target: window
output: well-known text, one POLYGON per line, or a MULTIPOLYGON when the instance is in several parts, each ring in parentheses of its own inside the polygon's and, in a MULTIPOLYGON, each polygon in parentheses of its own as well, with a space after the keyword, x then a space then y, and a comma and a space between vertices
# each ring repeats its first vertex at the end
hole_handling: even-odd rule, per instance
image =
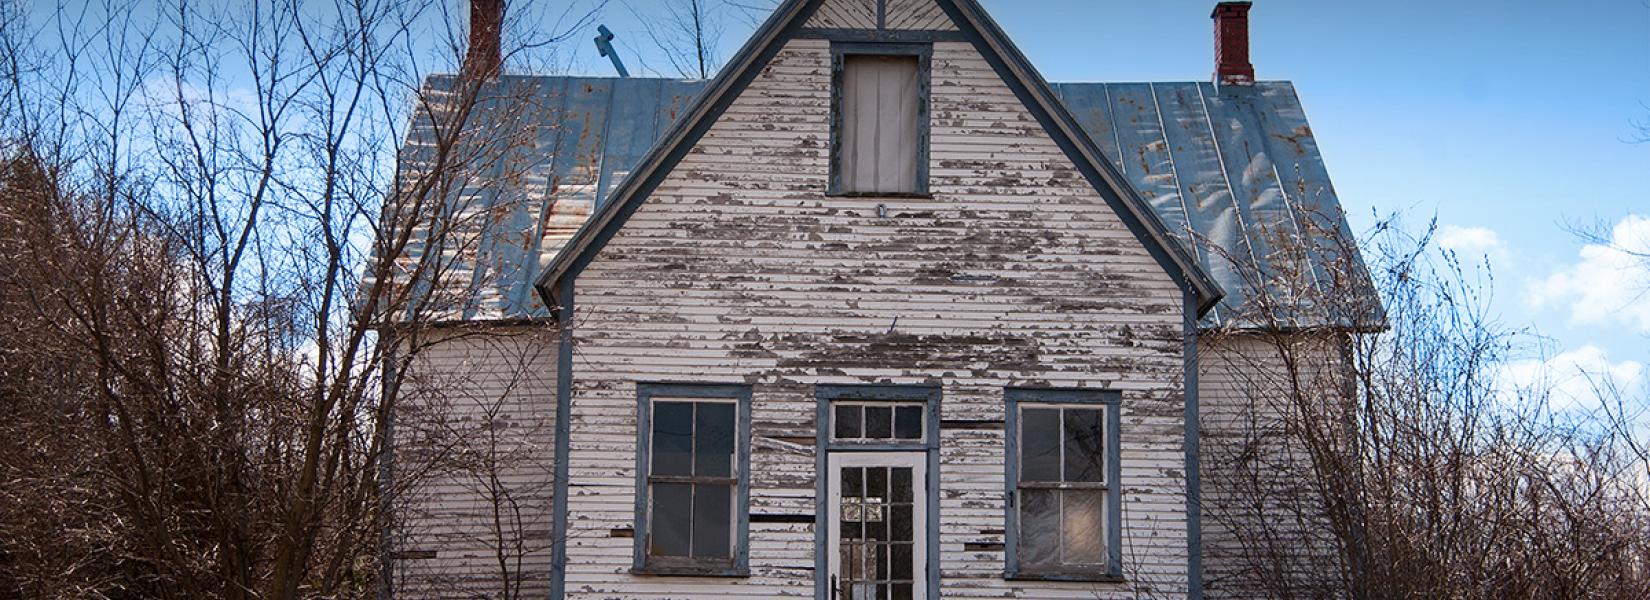
POLYGON ((1104 580, 1120 577, 1119 485, 1117 393, 1106 391, 1009 389, 1006 394, 1008 401, 1010 495, 1009 574, 1015 577, 1104 580))
POLYGON ((924 44, 837 44, 833 46, 835 83, 833 164, 831 192, 837 194, 883 195, 918 195, 928 193, 928 69, 931 46, 924 44))
POLYGON ((642 573, 700 575, 744 575, 747 571, 746 541, 748 525, 749 388, 743 386, 676 384, 639 384, 637 525, 635 569, 642 573))
POLYGON ((833 415, 832 439, 837 442, 862 443, 887 443, 920 442, 925 439, 925 418, 926 406, 922 403, 858 402, 837 401, 830 404, 833 415))

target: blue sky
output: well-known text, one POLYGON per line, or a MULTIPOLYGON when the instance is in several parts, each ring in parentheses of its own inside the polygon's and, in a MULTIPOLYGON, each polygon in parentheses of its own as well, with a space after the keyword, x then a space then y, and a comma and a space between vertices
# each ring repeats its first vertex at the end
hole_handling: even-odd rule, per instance
MULTIPOLYGON (((1340 198, 1356 231, 1367 230, 1379 216, 1401 211, 1412 225, 1437 217, 1443 241, 1471 263, 1487 257, 1495 279, 1494 310, 1509 327, 1529 327, 1551 341, 1518 367, 1528 374, 1548 360, 1560 368, 1583 367, 1650 385, 1650 268, 1630 268, 1620 256, 1585 244, 1568 228, 1576 224, 1614 227, 1623 240, 1650 253, 1650 143, 1631 143, 1637 122, 1650 126, 1650 0, 1590 0, 1582 2, 1392 0, 1380 3, 1258 0, 1251 14, 1253 60, 1259 78, 1291 80, 1300 94, 1340 198)), ((1208 79, 1212 65, 1211 0, 981 0, 1046 77, 1053 81, 1184 81, 1208 79)), ((556 30, 588 11, 596 11, 589 25, 555 50, 557 70, 611 76, 614 70, 592 45, 596 24, 607 24, 633 74, 677 76, 637 19, 683 0, 513 0, 514 28, 556 30)), ((765 13, 730 9, 726 5, 771 6, 775 0, 711 0, 725 26, 720 56, 732 55, 765 13)), ((454 17, 462 18, 468 0, 441 0, 454 17)), ((436 23, 424 40, 434 48, 446 27, 436 23)))
MULTIPOLYGON (((1619 225, 1627 240, 1650 250, 1650 221, 1629 221, 1634 214, 1650 219, 1650 143, 1630 143, 1637 122, 1650 123, 1650 3, 1644 0, 1453 2, 1406 0, 1370 3, 1257 0, 1251 14, 1252 56, 1259 79, 1291 79, 1301 95, 1335 186, 1357 231, 1373 226, 1376 216, 1401 211, 1416 225, 1436 215, 1444 242, 1472 263, 1487 256, 1495 282, 1494 309, 1507 326, 1528 326, 1551 342, 1522 366, 1535 369, 1543 358, 1562 371, 1577 365, 1640 383, 1650 377, 1650 302, 1632 286, 1650 286, 1650 271, 1629 269, 1600 248, 1588 249, 1568 228, 1575 224, 1619 225)), ((1050 81, 1165 81, 1206 79, 1212 70, 1211 1, 982 0, 986 7, 1050 81)), ((672 73, 633 15, 654 11, 661 0, 614 0, 597 18, 619 35, 619 47, 633 71, 672 73)), ((606 75, 612 70, 587 41, 573 55, 573 71, 606 75)), ((735 51, 754 25, 730 11, 723 57, 735 51)))

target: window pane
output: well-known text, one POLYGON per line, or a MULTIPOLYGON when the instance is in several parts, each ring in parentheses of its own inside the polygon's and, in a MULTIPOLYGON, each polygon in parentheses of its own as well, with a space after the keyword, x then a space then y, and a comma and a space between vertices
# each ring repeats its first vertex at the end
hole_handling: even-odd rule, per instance
POLYGON ((845 500, 851 498, 858 498, 864 496, 863 475, 864 469, 856 467, 846 467, 841 469, 842 496, 845 500))
POLYGON ((865 437, 871 439, 892 439, 892 411, 890 407, 884 406, 865 406, 865 437))
POLYGON ((844 58, 840 107, 842 111, 838 155, 838 173, 843 192, 915 192, 920 131, 918 125, 920 99, 918 59, 913 56, 883 56, 851 55, 844 58))
POLYGON ((923 406, 901 406, 896 409, 895 420, 895 438, 903 440, 917 440, 923 437, 923 406))
POLYGON ((1083 409, 1069 408, 1064 410, 1065 460, 1065 482, 1099 482, 1104 480, 1104 446, 1103 411, 1098 409, 1083 409))
POLYGON ((651 467, 652 474, 686 476, 692 474, 692 440, 694 404, 686 402, 656 402, 652 418, 652 439, 653 451, 651 467))
POLYGON ((692 486, 681 484, 656 484, 651 486, 652 502, 652 513, 649 525, 651 529, 649 554, 657 556, 689 556, 692 497, 692 486))
POLYGON ((1102 520, 1103 490, 1065 490, 1063 494, 1063 525, 1064 563, 1093 565, 1102 563, 1105 533, 1102 520))
POLYGON ((694 488, 692 553, 694 557, 721 558, 731 558, 730 544, 732 513, 731 514, 733 486, 724 485, 696 485, 694 488))
POLYGON ((1060 411, 1056 409, 1034 409, 1029 408, 1021 410, 1019 441, 1021 448, 1020 481, 1056 482, 1061 480, 1060 455, 1061 440, 1060 411))
POLYGON ((840 404, 835 406, 835 413, 834 436, 839 439, 853 439, 862 437, 862 421, 863 407, 859 405, 840 404))
POLYGON ((1018 556, 1021 564, 1031 566, 1052 566, 1058 564, 1061 535, 1058 490, 1021 489, 1020 494, 1021 507, 1020 520, 1020 538, 1018 542, 1018 556))
POLYGON ((697 411, 695 419, 696 427, 694 434, 695 458, 695 475, 703 477, 731 477, 734 448, 735 422, 735 405, 727 403, 697 403, 697 411))

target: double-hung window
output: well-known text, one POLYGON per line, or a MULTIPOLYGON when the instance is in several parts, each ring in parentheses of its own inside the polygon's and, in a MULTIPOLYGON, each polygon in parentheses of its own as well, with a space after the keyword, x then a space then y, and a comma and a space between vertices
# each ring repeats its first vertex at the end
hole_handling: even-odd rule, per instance
POLYGON ((928 157, 929 71, 931 44, 897 44, 833 43, 833 136, 830 193, 848 195, 922 195, 928 193, 928 157))
POLYGON ((1110 581, 1121 576, 1118 438, 1118 393, 1109 391, 1029 389, 1013 388, 1006 391, 1009 432, 1009 499, 1008 573, 1011 577, 1110 581))
POLYGON ((738 576, 747 574, 749 418, 750 390, 747 386, 683 384, 639 384, 637 531, 635 549, 635 570, 641 573, 738 576))

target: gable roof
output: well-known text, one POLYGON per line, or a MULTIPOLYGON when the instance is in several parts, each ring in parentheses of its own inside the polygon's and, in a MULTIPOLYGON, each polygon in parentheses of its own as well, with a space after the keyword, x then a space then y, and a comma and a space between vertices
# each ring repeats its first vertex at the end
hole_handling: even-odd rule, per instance
MULTIPOLYGON (((1225 292, 1186 250, 1112 163, 1106 160, 1070 114, 1061 105, 1046 82, 974 0, 935 0, 973 42, 976 48, 1011 87, 1061 148, 1171 277, 1196 298, 1199 316, 1215 307, 1225 292)), ((822 0, 788 0, 782 3, 711 83, 705 92, 627 177, 615 187, 612 196, 567 243, 534 282, 548 305, 552 304, 560 283, 588 263, 710 126, 817 9, 822 0)))
MULTIPOLYGON (((1201 322, 1202 326, 1260 327, 1266 324, 1247 321, 1258 290, 1243 271, 1292 252, 1277 245, 1288 234, 1308 242, 1306 259, 1315 286, 1337 275, 1351 278, 1354 286, 1367 286, 1369 279, 1356 250, 1331 243, 1328 238, 1353 239, 1294 86, 1285 81, 1264 81, 1244 88, 1183 81, 1146 83, 1054 83, 1049 88, 1089 141, 1227 295, 1201 322), (1333 235, 1302 235, 1302 224, 1333 235)), ((522 118, 539 133, 515 164, 526 176, 506 176, 495 192, 449 200, 473 216, 452 224, 446 236, 420 231, 408 254, 436 253, 457 276, 441 278, 443 289, 423 292, 441 298, 440 320, 501 321, 548 319, 550 314, 533 284, 548 263, 597 210, 607 210, 617 185, 668 132, 679 128, 710 82, 671 79, 549 76, 502 76, 484 96, 533 105, 522 118)), ((1380 327, 1379 303, 1371 302, 1375 313, 1337 317, 1320 311, 1288 319, 1303 326, 1380 327)), ((414 160, 435 135, 427 121, 414 120, 404 148, 414 160)), ((454 85, 452 76, 432 76, 425 84, 435 96, 454 85)))

